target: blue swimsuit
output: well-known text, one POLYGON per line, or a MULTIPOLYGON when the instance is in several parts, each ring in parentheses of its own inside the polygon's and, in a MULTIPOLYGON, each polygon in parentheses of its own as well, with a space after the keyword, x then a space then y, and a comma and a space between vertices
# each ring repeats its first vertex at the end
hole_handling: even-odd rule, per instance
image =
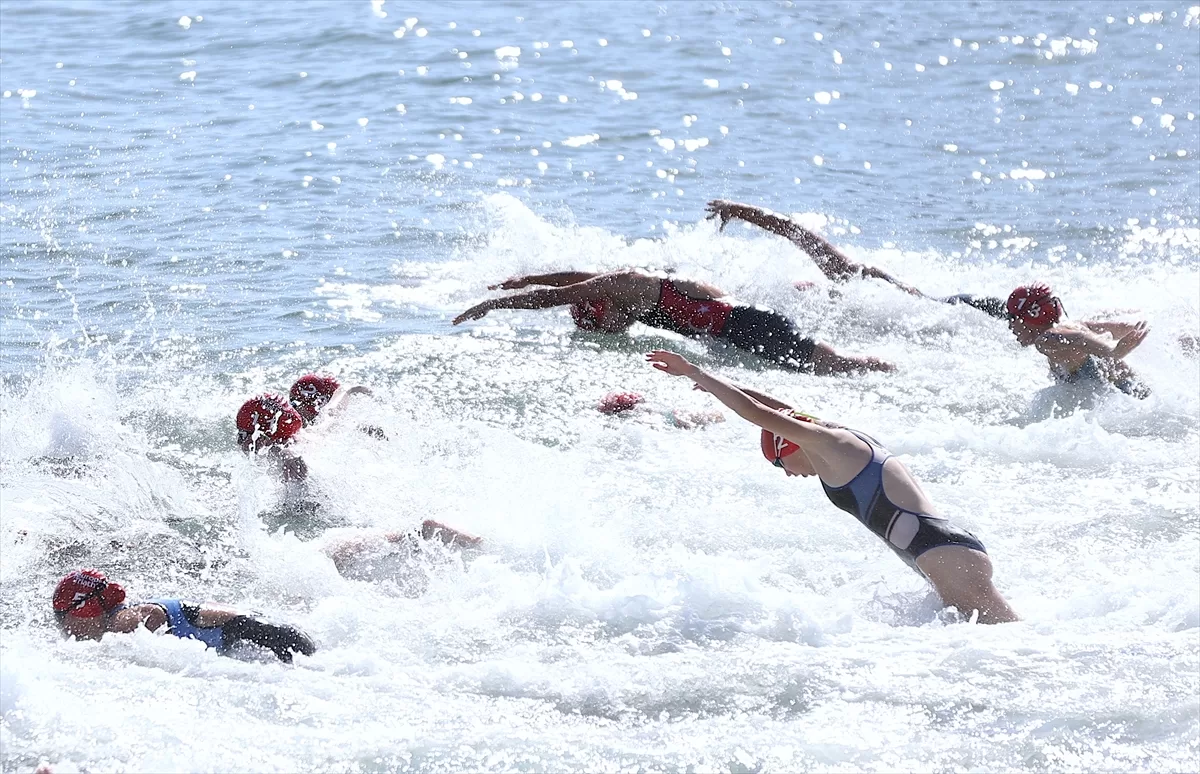
POLYGON ((836 506, 854 516, 889 545, 908 564, 917 570, 915 559, 927 551, 941 546, 956 545, 986 553, 984 546, 974 535, 953 525, 945 518, 928 514, 916 513, 899 508, 888 499, 883 489, 883 465, 891 455, 866 435, 850 430, 872 449, 872 459, 849 483, 839 487, 831 487, 822 480, 822 485, 829 500, 836 506))
POLYGON ((223 652, 226 648, 225 638, 222 627, 199 627, 194 624, 195 614, 187 615, 183 609, 185 604, 177 599, 157 599, 149 600, 149 604, 154 604, 160 607, 165 611, 168 621, 167 633, 177 637, 195 639, 205 643, 209 647, 223 652))

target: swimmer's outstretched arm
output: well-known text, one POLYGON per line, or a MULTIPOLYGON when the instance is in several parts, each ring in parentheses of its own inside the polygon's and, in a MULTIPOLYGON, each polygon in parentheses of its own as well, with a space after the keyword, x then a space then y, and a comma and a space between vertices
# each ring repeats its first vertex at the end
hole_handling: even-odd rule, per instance
POLYGON ((467 320, 481 319, 494 309, 541 309, 605 299, 620 299, 632 293, 636 296, 636 290, 625 281, 630 275, 626 271, 600 275, 585 281, 561 287, 526 291, 487 300, 468 309, 453 320, 455 326, 467 320))
MULTIPOLYGON (((739 384, 730 382, 731 385, 747 395, 770 408, 777 410, 784 410, 794 408, 791 405, 769 395, 757 391, 739 384)), ((707 390, 699 384, 695 384, 694 389, 707 392, 707 390)))
POLYGON ((881 279, 912 295, 925 296, 921 291, 900 281, 880 268, 855 263, 825 239, 790 219, 756 206, 722 200, 712 200, 708 205, 709 219, 718 218, 722 231, 730 218, 744 221, 786 238, 812 258, 828 279, 838 282, 846 281, 856 276, 881 279))
POLYGON ((564 271, 544 274, 535 274, 512 277, 497 284, 488 286, 488 290, 516 290, 532 285, 560 287, 586 281, 601 275, 597 272, 564 271))
POLYGON ((843 441, 839 435, 842 431, 794 418, 790 415, 779 412, 776 408, 788 408, 781 402, 771 398, 775 406, 762 402, 734 384, 700 369, 678 354, 661 350, 656 350, 647 354, 646 358, 656 369, 675 376, 686 376, 744 419, 761 428, 802 445, 807 452, 813 451, 822 456, 830 456, 841 452, 835 447, 843 441))

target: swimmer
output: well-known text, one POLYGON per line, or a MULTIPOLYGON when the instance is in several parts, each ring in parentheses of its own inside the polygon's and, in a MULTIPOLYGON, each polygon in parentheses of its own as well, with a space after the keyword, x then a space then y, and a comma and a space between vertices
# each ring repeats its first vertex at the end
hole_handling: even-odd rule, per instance
POLYGON ((265 622, 227 607, 209 603, 195 604, 177 599, 157 599, 130 605, 125 603, 125 590, 121 585, 108 580, 104 574, 93 569, 80 569, 70 573, 59 581, 52 598, 52 605, 60 629, 67 636, 80 640, 98 640, 108 633, 129 633, 143 625, 152 632, 165 628, 165 633, 181 638, 197 640, 223 654, 239 643, 245 641, 271 650, 280 661, 290 664, 294 653, 311 656, 317 649, 309 636, 295 627, 265 622))
POLYGON ((270 393, 265 393, 246 401, 238 410, 235 421, 237 429, 237 445, 247 454, 265 453, 275 467, 279 478, 285 482, 305 480, 308 475, 308 468, 303 459, 290 451, 289 447, 304 424, 302 416, 283 397, 270 393))
POLYGON ((1004 623, 1020 619, 992 583, 993 565, 978 538, 941 517, 907 469, 870 436, 796 411, 786 403, 704 372, 676 353, 658 350, 645 356, 654 367, 671 375, 686 377, 748 421, 762 428, 761 445, 765 458, 791 476, 817 476, 830 502, 849 513, 884 541, 907 564, 925 576, 944 603, 969 616, 977 610, 979 623, 1004 623))
MULTIPOLYGON (((318 415, 333 416, 342 410, 351 396, 358 394, 370 397, 374 394, 369 388, 359 385, 343 388, 336 378, 327 375, 307 374, 297 379, 289 391, 289 403, 301 416, 304 426, 308 427, 317 422, 318 415)), ((360 431, 377 439, 386 440, 386 435, 382 429, 376 426, 367 425, 358 427, 360 431)))
POLYGON ((633 415, 663 417, 670 425, 682 429, 694 429, 725 421, 724 415, 714 411, 694 411, 679 409, 667 410, 651 407, 641 394, 630 392, 613 392, 606 395, 596 407, 598 411, 609 416, 622 415, 633 415))
MULTIPOLYGON (((276 476, 285 484, 283 499, 275 508, 261 515, 271 531, 282 529, 289 530, 302 539, 310 539, 338 524, 321 514, 326 509, 311 497, 308 489, 309 471, 306 462, 289 448, 303 424, 302 415, 278 395, 263 394, 249 400, 239 409, 236 419, 239 446, 245 453, 265 453, 274 467, 276 476)), ((483 539, 433 520, 426 520, 418 534, 425 540, 437 539, 452 547, 476 547, 483 539)), ((354 540, 344 545, 337 544, 327 547, 326 552, 341 569, 340 560, 354 553, 354 540)), ((386 538, 389 542, 398 543, 411 539, 408 533, 389 533, 386 538)), ((328 404, 325 400, 313 410, 314 417, 328 404)))
POLYGON ((351 579, 371 579, 372 566, 386 556, 398 554, 404 559, 411 559, 421 552, 423 542, 439 541, 447 547, 460 549, 477 548, 482 542, 482 538, 448 526, 436 520, 428 519, 423 522, 419 531, 405 532, 384 532, 368 529, 334 530, 323 543, 322 550, 333 562, 340 574, 351 579))
MULTIPOLYGON (((808 255, 829 280, 840 283, 855 278, 874 278, 883 280, 912 295, 951 304, 966 304, 999 319, 1007 319, 1004 302, 997 298, 960 294, 943 298, 930 297, 916 288, 906 284, 879 268, 854 262, 825 239, 792 220, 760 207, 717 199, 707 204, 708 219, 718 219, 721 232, 730 220, 741 220, 786 238, 808 255)), ((806 291, 816 286, 812 282, 795 283, 798 290, 806 291)))
POLYGON ((563 272, 511 278, 489 289, 517 290, 532 285, 549 286, 545 289, 530 290, 483 301, 454 318, 453 325, 482 318, 495 309, 542 309, 568 305, 575 324, 582 330, 606 333, 622 333, 635 322, 693 337, 709 336, 756 355, 773 364, 792 371, 826 374, 862 371, 894 371, 894 366, 875 357, 842 355, 827 344, 802 336, 792 321, 773 311, 728 302, 723 291, 706 283, 631 269, 607 273, 563 272))
POLYGON ((1144 399, 1152 393, 1124 360, 1147 336, 1150 330, 1144 321, 1132 323, 1097 321, 1074 321, 1066 318, 1062 303, 1045 283, 1015 288, 1005 305, 1010 318, 1009 327, 1022 347, 1033 346, 1048 359, 1052 376, 1061 383, 1075 384, 1087 382, 1110 385, 1134 398, 1144 399))

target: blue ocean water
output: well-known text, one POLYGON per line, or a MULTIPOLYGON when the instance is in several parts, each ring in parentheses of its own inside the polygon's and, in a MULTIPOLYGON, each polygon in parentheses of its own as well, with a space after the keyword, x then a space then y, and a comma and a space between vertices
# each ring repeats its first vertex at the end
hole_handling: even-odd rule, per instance
POLYGON ((3 770, 220 770, 1068 770, 1193 770, 1200 754, 1199 371, 1180 338, 1200 334, 1200 6, 1127 3, 476 3, 14 2, 0 3, 0 553, 3 770), (987 630, 948 622, 920 581, 813 489, 761 464, 754 430, 737 419, 689 433, 661 416, 714 405, 642 364, 646 348, 681 348, 707 366, 877 435, 913 469, 942 508, 984 539, 1022 623, 987 630), (565 312, 500 312, 458 329, 448 321, 516 272, 630 267, 672 268, 783 311, 837 346, 897 361, 897 374, 825 379, 776 373, 640 327, 622 342, 574 333, 565 312), (352 411, 389 432, 384 443, 335 426, 302 442, 323 505, 357 528, 403 529, 432 516, 485 535, 484 552, 422 564, 424 596, 408 597, 405 578, 343 579, 316 545, 266 530, 262 516, 280 496, 269 475, 233 448, 233 414, 244 399, 316 369, 376 391, 352 411), (1149 401, 1103 398, 1072 414, 1051 409, 1072 400, 998 322, 867 282, 850 283, 836 300, 791 289, 821 274, 788 243, 757 231, 704 222, 704 202, 717 197, 756 203, 795 216, 852 254, 930 292, 1000 295, 1029 280, 1051 281, 1073 315, 1147 319, 1154 331, 1130 361, 1155 390, 1149 401), (292 669, 225 659, 152 635, 60 643, 45 610, 56 577, 86 563, 128 580, 132 594, 207 597, 292 618, 318 637, 323 651, 292 669), (591 410, 609 389, 644 391, 654 410, 624 421, 591 410), (69 455, 87 462, 80 478, 58 476, 43 460, 69 455))

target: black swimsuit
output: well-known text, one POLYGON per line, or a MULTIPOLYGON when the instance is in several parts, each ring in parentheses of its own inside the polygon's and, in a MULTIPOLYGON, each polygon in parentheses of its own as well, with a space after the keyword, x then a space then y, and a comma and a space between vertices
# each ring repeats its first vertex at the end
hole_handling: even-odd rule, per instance
POLYGON ((956 545, 986 553, 984 546, 973 534, 952 525, 946 518, 901 509, 889 500, 883 489, 883 465, 891 455, 866 435, 850 430, 853 434, 868 444, 872 451, 872 459, 849 483, 839 487, 831 487, 822 480, 822 485, 828 498, 834 505, 856 517, 874 533, 883 539, 905 562, 919 571, 914 560, 926 551, 943 546, 956 545))
POLYGON ((796 371, 810 371, 815 340, 801 335, 792 321, 774 311, 748 306, 734 306, 721 301, 692 299, 679 291, 669 279, 662 279, 659 298, 655 308, 639 317, 638 321, 649 326, 669 330, 689 336, 706 335, 725 340, 737 348, 754 354, 779 366, 796 371))

